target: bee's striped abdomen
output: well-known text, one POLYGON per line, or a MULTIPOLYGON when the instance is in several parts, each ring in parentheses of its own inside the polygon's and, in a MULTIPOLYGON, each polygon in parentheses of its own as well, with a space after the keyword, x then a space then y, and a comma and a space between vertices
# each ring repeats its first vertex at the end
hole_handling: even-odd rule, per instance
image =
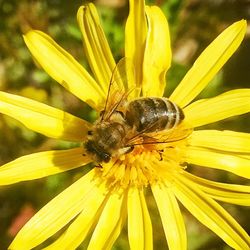
POLYGON ((184 118, 184 114, 182 110, 175 104, 166 98, 141 98, 130 102, 128 105, 125 116, 125 119, 131 127, 135 127, 138 132, 144 131, 147 132, 152 132, 159 131, 167 129, 171 129, 179 125, 184 118))

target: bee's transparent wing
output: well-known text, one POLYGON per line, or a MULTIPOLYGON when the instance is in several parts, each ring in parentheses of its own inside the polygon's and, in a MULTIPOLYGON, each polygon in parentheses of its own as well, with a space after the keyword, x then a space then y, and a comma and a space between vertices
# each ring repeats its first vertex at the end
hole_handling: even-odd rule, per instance
POLYGON ((134 97, 139 90, 136 86, 135 81, 134 67, 132 61, 127 58, 122 58, 117 64, 112 73, 111 79, 109 85, 105 105, 102 112, 101 113, 101 120, 107 120, 111 116, 114 111, 118 110, 123 107, 125 101, 134 97))
POLYGON ((177 142, 186 138, 192 133, 192 129, 185 128, 180 125, 179 129, 174 128, 172 129, 153 132, 148 133, 146 129, 133 136, 132 138, 128 139, 127 145, 125 146, 129 147, 141 145, 152 144, 167 144, 171 145, 173 143, 177 142))
POLYGON ((178 129, 174 128, 169 130, 163 131, 159 131, 154 133, 150 133, 146 135, 150 137, 152 138, 153 137, 157 144, 158 143, 172 143, 177 142, 186 138, 192 133, 192 129, 185 128, 181 128, 182 125, 180 125, 178 129))

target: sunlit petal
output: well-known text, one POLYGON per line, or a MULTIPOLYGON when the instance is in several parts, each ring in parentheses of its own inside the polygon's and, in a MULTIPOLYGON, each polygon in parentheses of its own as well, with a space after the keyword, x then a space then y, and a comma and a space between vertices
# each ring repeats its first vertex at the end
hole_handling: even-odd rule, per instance
POLYGON ((151 7, 147 6, 146 10, 148 25, 148 30, 145 50, 143 64, 143 96, 163 96, 166 83, 165 75, 171 64, 172 55, 171 50, 169 29, 167 20, 159 7, 153 6, 151 7))
POLYGON ((24 37, 25 42, 30 51, 34 57, 49 75, 62 85, 68 90, 79 98, 87 103, 91 106, 96 109, 103 101, 105 97, 104 93, 100 87, 83 67, 68 53, 62 48, 50 37, 44 33, 40 31, 31 30, 24 37))
POLYGON ((147 24, 145 14, 145 4, 144 0, 138 0, 136 1, 130 0, 129 3, 130 8, 129 15, 127 19, 125 31, 125 57, 130 58, 134 66, 135 66, 136 80, 133 84, 133 82, 129 83, 130 84, 129 89, 132 89, 136 86, 141 86, 142 83, 143 61, 144 52, 147 33, 147 24))
POLYGON ((250 89, 238 89, 226 92, 213 98, 199 100, 191 104, 184 109, 186 122, 187 121, 191 126, 195 127, 200 126, 218 121, 230 117, 250 112, 250 89))
POLYGON ((0 112, 4 114, 8 115, 16 119, 22 123, 27 127, 32 130, 40 133, 52 138, 55 138, 72 141, 83 141, 86 137, 87 130, 90 125, 85 121, 68 113, 39 102, 23 97, 3 92, 0 92, 0 112))
POLYGON ((152 185, 151 188, 158 207, 166 237, 168 244, 170 250, 182 250, 187 248, 187 241, 185 225, 183 219, 180 209, 175 197, 172 189, 164 186, 165 185, 152 185))
POLYGON ((31 218, 19 232, 14 240, 8 249, 22 250, 31 249, 47 239, 58 231, 80 213, 84 209, 85 205, 85 201, 89 200, 89 197, 94 197, 103 193, 106 194, 106 189, 100 186, 100 179, 95 173, 94 169, 87 174, 58 195, 31 218))
POLYGON ((250 159, 247 159, 247 158, 240 155, 234 154, 224 153, 220 151, 215 151, 200 147, 196 147, 188 146, 185 152, 185 160, 189 163, 201 166, 212 168, 219 169, 231 172, 235 174, 246 178, 250 178, 250 159))
POLYGON ((82 33, 83 39, 83 43, 84 51, 95 78, 105 91, 108 89, 108 84, 109 84, 112 72, 115 67, 115 61, 113 57, 108 43, 106 39, 105 34, 101 26, 99 18, 97 11, 95 7, 92 3, 86 5, 79 8, 77 15, 78 22, 82 33))
POLYGON ((250 249, 250 238, 244 230, 233 218, 227 211, 211 198, 207 196, 204 192, 202 192, 196 184, 188 179, 180 175, 176 177, 174 188, 174 192, 176 196, 185 207, 203 224, 215 233, 221 238, 230 246, 235 249, 250 249))
POLYGON ((206 193, 211 197, 217 200, 221 201, 238 205, 246 206, 250 206, 250 186, 242 185, 231 184, 223 183, 212 181, 202 178, 195 176, 187 172, 183 172, 183 175, 187 178, 188 178, 197 184, 200 188, 202 190, 206 193))
POLYGON ((151 222, 146 204, 144 196, 143 191, 133 187, 132 186, 129 190, 128 197, 128 235, 129 239, 130 247, 131 250, 144 250, 149 249, 147 250, 153 249, 152 232, 152 227, 151 222))
POLYGON ((198 131, 193 131, 192 135, 190 137, 188 142, 190 146, 206 147, 208 148, 215 149, 232 152, 246 153, 250 153, 250 135, 249 133, 245 133, 230 131, 207 130, 200 130, 198 131))
POLYGON ((139 193, 140 197, 141 205, 143 215, 144 225, 144 241, 145 241, 144 245, 144 249, 147 250, 152 250, 153 248, 153 237, 152 226, 150 217, 149 213, 145 199, 144 193, 141 189, 139 193))
POLYGON ((102 192, 103 188, 95 187, 93 195, 86 196, 85 203, 83 210, 62 235, 62 236, 57 239, 54 243, 45 248, 47 250, 56 250, 60 249, 61 250, 76 249, 84 240, 91 230, 96 223, 101 213, 103 208, 102 204, 106 197, 106 193, 102 192))
POLYGON ((139 249, 144 249, 144 233, 143 226, 144 228, 143 222, 143 218, 142 211, 138 189, 134 188, 130 188, 129 190, 128 197, 128 234, 130 246, 130 249, 136 249, 141 250, 139 249))
POLYGON ((119 235, 123 226, 127 213, 126 211, 127 209, 126 205, 127 201, 127 197, 126 193, 117 191, 109 195, 108 199, 102 212, 100 218, 91 238, 90 242, 88 246, 88 250, 105 249, 110 249, 115 241, 119 235))
POLYGON ((37 153, 32 154, 21 157, 4 165, 0 167, 0 185, 7 185, 23 181, 31 180, 51 175, 62 172, 82 166, 92 161, 87 156, 83 156, 83 148, 73 148, 75 149, 61 150, 49 151, 37 153))
POLYGON ((245 20, 240 21, 236 22, 229 27, 216 38, 202 53, 195 62, 192 68, 191 68, 170 97, 171 100, 177 103, 180 107, 184 107, 192 101, 206 86, 209 82, 221 68, 236 50, 242 41, 246 31, 246 26, 247 24, 245 20))

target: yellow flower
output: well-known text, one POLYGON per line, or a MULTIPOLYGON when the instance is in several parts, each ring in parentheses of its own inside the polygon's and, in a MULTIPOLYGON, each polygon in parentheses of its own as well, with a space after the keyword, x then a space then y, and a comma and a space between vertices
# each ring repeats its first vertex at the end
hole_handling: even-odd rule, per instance
MULTIPOLYGON (((172 131, 166 143, 154 145, 141 145, 138 149, 124 155, 115 156, 107 163, 102 163, 102 167, 95 167, 47 204, 20 230, 9 249, 27 250, 39 245, 64 227, 64 231, 55 242, 45 249, 76 249, 86 237, 91 234, 88 249, 110 249, 119 235, 127 219, 129 244, 131 249, 152 249, 153 245, 151 221, 143 191, 150 187, 159 211, 169 248, 175 250, 187 248, 186 230, 181 212, 177 200, 183 204, 198 220, 214 232, 231 247, 237 249, 250 249, 250 239, 245 231, 217 201, 221 201, 246 206, 250 205, 250 186, 245 186, 221 183, 207 180, 189 173, 189 164, 224 170, 246 178, 250 178, 250 134, 232 131, 196 130, 197 127, 250 111, 250 89, 241 89, 230 91, 215 97, 192 102, 221 68, 239 46, 246 30, 246 22, 242 20, 233 24, 218 36, 200 56, 169 98, 173 102, 183 109, 185 116, 184 122, 172 131)), ((116 64, 100 24, 97 12, 93 4, 80 7, 77 17, 83 37, 83 44, 94 78, 70 55, 48 36, 40 31, 32 30, 23 37, 33 56, 48 74, 72 93, 98 111, 103 110, 111 76, 116 64)), ((166 85, 165 76, 171 62, 171 54, 168 24, 161 10, 157 6, 147 7, 142 0, 135 1, 130 0, 130 11, 125 30, 125 57, 130 59, 135 67, 134 81, 129 82, 129 89, 141 88, 140 97, 162 97, 166 85)), ((87 141, 87 132, 92 125, 85 121, 68 113, 23 97, 0 92, 0 112, 13 117, 29 128, 52 138, 80 142, 87 141)), ((0 184, 5 185, 22 181, 40 178, 82 166, 92 161, 88 153, 84 152, 84 146, 71 149, 47 151, 24 156, 4 165, 0 169, 0 184)))

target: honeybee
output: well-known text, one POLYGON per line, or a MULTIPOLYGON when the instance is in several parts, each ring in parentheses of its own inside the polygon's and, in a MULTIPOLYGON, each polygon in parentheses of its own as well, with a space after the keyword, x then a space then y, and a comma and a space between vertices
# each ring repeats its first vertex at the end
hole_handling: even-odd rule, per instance
POLYGON ((155 138, 151 136, 152 132, 156 132, 168 130, 172 130, 178 126, 184 119, 184 114, 181 108, 167 98, 151 97, 137 98, 129 100, 130 93, 137 90, 135 88, 129 91, 125 89, 121 83, 119 87, 118 81, 124 81, 127 85, 129 80, 127 74, 128 68, 123 69, 125 64, 127 68, 128 63, 125 59, 121 59, 118 63, 112 74, 107 95, 105 106, 101 112, 99 117, 88 132, 88 137, 84 145, 84 147, 87 153, 92 156, 93 160, 98 163, 107 162, 113 157, 128 153, 133 151, 135 147, 139 145, 159 143, 164 143, 164 141, 159 141, 155 138))

